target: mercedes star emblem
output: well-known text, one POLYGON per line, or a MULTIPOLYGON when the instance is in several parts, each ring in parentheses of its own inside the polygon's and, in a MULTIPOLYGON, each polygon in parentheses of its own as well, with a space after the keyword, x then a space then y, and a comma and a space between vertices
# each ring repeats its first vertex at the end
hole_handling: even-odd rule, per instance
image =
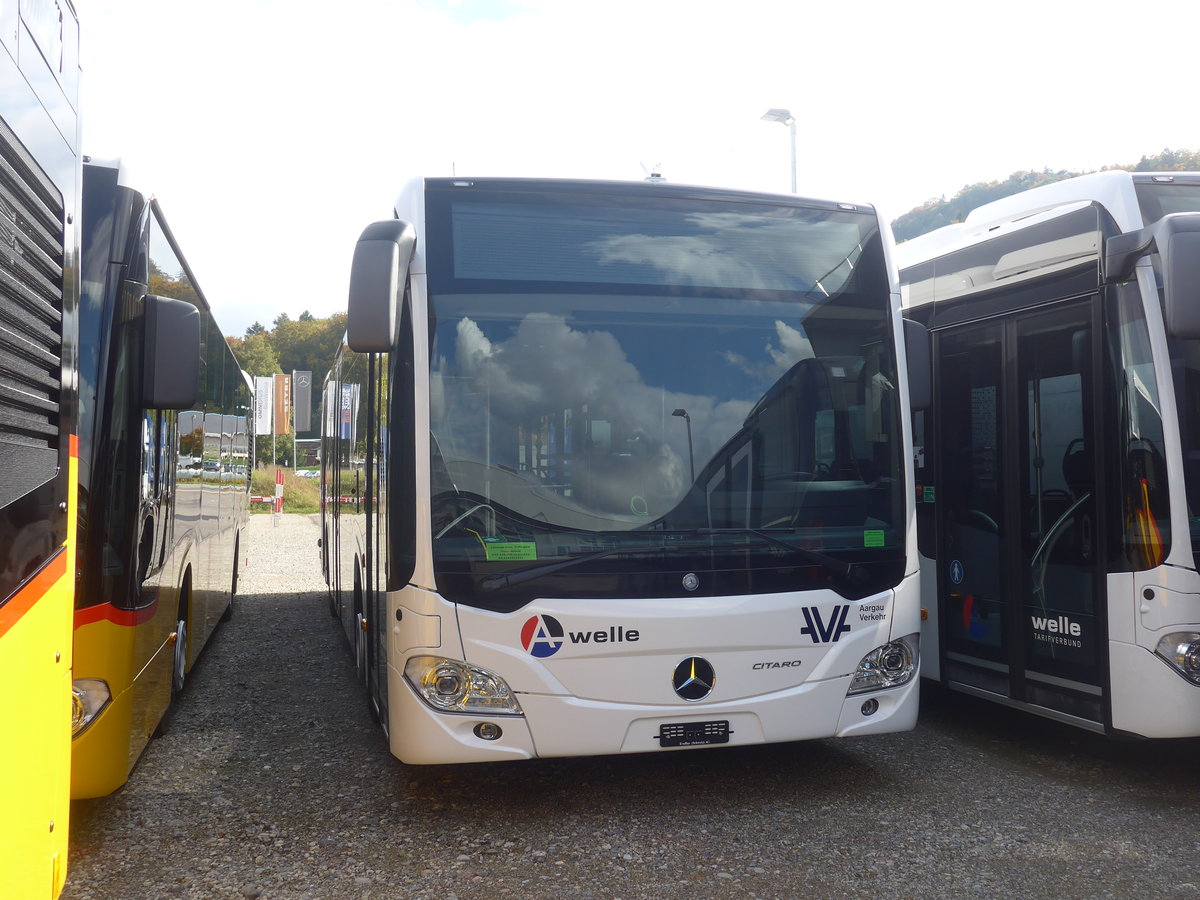
POLYGON ((714 688, 716 680, 714 667, 705 659, 700 657, 692 656, 681 661, 675 668, 672 681, 675 692, 683 699, 692 702, 701 700, 708 696, 714 688))

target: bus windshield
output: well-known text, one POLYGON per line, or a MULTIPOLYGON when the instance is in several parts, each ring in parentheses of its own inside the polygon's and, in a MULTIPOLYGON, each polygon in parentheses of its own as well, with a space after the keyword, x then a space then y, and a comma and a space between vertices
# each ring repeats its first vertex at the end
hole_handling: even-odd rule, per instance
POLYGON ((1200 211, 1200 181, 1189 179, 1185 181, 1180 176, 1167 181, 1140 182, 1136 184, 1136 194, 1145 224, 1149 225, 1166 215, 1174 213, 1200 211))
POLYGON ((621 575, 633 597, 679 594, 682 574, 693 573, 703 593, 726 594, 795 587, 799 576, 858 596, 895 584, 902 569, 904 516, 900 420, 888 277, 874 213, 812 205, 625 194, 433 189, 428 193, 432 532, 439 587, 463 602, 493 606, 509 591, 586 597, 598 573, 621 575))

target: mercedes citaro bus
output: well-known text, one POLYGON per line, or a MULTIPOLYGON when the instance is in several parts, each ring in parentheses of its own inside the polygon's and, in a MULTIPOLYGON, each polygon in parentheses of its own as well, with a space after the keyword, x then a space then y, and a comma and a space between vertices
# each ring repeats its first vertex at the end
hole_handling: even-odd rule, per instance
POLYGON ((322 548, 330 595, 394 754, 407 763, 428 764, 652 751, 891 732, 914 726, 919 615, 906 372, 890 232, 870 206, 656 183, 426 178, 409 185, 390 220, 366 228, 353 255, 346 341, 323 387, 322 548))
POLYGON ((964 221, 898 246, 906 317, 927 326, 933 354, 933 405, 915 414, 917 516, 927 618, 922 632, 922 673, 955 689, 1096 731, 1152 737, 1200 736, 1200 305, 1200 174, 1108 171, 1044 186, 977 208, 964 221))

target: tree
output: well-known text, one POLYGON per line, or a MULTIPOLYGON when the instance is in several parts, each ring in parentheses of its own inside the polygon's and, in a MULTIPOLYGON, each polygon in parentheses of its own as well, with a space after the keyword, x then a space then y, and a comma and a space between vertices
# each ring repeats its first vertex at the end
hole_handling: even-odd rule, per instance
POLYGON ((950 200, 941 199, 928 201, 923 205, 901 216, 892 223, 893 233, 897 241, 907 240, 945 225, 962 222, 972 210, 986 203, 1042 185, 1072 177, 1080 174, 1063 170, 1055 171, 1046 169, 1041 172, 1021 171, 1012 174, 1002 182, 979 182, 965 186, 950 200))
POLYGON ((1195 171, 1200 169, 1200 151, 1175 151, 1165 148, 1158 156, 1148 158, 1143 156, 1137 165, 1131 168, 1135 171, 1195 171))
POLYGON ((324 319, 318 319, 306 310, 295 322, 284 312, 274 319, 274 331, 267 331, 257 322, 248 329, 244 338, 233 336, 226 337, 241 367, 254 377, 297 371, 310 371, 313 377, 314 391, 314 405, 320 410, 320 388, 345 334, 346 313, 338 313, 324 319))
POLYGON ((282 322, 272 334, 272 344, 283 372, 298 370, 314 372, 314 383, 320 384, 340 344, 345 331, 345 313, 338 313, 329 318, 282 322))
POLYGON ((249 336, 235 345, 235 339, 230 339, 230 344, 241 368, 253 376, 266 376, 283 372, 271 343, 270 335, 265 332, 260 332, 249 336))
MULTIPOLYGON (((948 201, 944 199, 932 200, 896 219, 892 224, 893 232, 897 241, 907 240, 948 224, 962 222, 968 213, 983 204, 1045 184, 1076 176, 1083 173, 1046 169, 1040 172, 1022 171, 1014 173, 1002 182, 979 182, 966 186, 948 201)), ((1186 150, 1174 151, 1167 148, 1154 157, 1144 157, 1136 164, 1106 166, 1104 170, 1119 169, 1137 171, 1175 171, 1200 169, 1200 152, 1186 150)))
POLYGON ((197 293, 185 273, 181 271, 178 276, 174 278, 168 275, 151 261, 149 265, 149 278, 148 293, 186 301, 196 306, 200 306, 200 301, 197 293))

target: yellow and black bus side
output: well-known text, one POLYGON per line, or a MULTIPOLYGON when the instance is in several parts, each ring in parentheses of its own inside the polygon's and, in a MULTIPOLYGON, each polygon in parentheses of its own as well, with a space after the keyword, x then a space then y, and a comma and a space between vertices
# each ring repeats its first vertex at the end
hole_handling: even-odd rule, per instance
POLYGON ((218 622, 231 612, 242 530, 248 520, 250 457, 248 418, 251 402, 250 385, 237 363, 155 199, 127 184, 120 164, 84 160, 80 385, 79 574, 74 614, 75 692, 87 712, 76 725, 73 747, 71 793, 76 798, 104 796, 121 786, 162 720, 218 622), (187 373, 186 398, 156 399, 153 374, 180 361, 187 344, 195 354, 187 373), (164 334, 162 324, 182 309, 197 328, 185 338, 164 334))
POLYGON ((0 894, 16 897, 58 897, 66 878, 71 724, 72 602, 74 582, 76 475, 76 379, 80 178, 78 98, 79 81, 78 24, 69 1, 0 4, 0 243, 0 726, 5 756, 0 775, 0 894))

